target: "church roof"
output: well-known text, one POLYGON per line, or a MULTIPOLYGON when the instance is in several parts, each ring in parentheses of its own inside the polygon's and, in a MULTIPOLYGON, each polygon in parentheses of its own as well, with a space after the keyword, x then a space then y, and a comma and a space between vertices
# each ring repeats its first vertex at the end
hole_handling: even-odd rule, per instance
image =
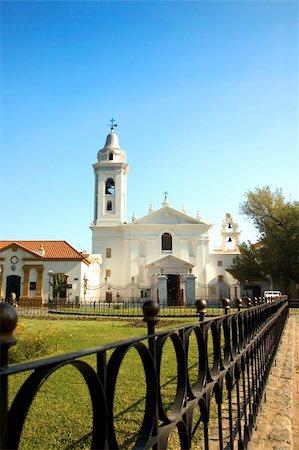
POLYGON ((32 253, 36 253, 40 257, 47 259, 69 259, 73 260, 76 259, 81 260, 85 259, 83 255, 72 247, 72 246, 65 241, 46 241, 42 240, 30 241, 10 241, 6 240, 4 241, 0 241, 0 252, 14 246, 19 247, 32 253), (41 253, 42 250, 43 256, 41 253))
POLYGON ((191 224, 204 225, 207 227, 212 226, 175 209, 167 205, 142 217, 134 220, 134 224, 191 224))

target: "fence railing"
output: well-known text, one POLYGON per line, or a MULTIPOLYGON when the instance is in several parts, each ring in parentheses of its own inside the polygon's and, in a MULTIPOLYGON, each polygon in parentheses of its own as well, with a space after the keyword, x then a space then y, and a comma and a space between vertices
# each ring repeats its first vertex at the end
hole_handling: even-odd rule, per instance
MULTIPOLYGON (((131 317, 143 317, 143 306, 147 299, 145 298, 123 298, 120 300, 115 300, 108 302, 102 298, 95 298, 84 302, 75 302, 64 299, 54 299, 49 302, 48 307, 49 313, 64 314, 70 314, 80 316, 86 315, 91 316, 108 316, 131 317)), ((165 317, 196 317, 196 308, 194 303, 188 303, 176 306, 164 304, 159 304, 160 308, 159 315, 165 317)), ((266 303, 266 299, 260 297, 251 299, 248 296, 243 299, 235 299, 228 302, 229 308, 235 312, 242 307, 254 306, 262 303, 266 303)), ((221 300, 213 298, 203 299, 206 303, 207 315, 221 315, 225 308, 224 304, 228 299, 221 300)), ((274 299, 268 299, 269 302, 274 299)))
MULTIPOLYGON (((115 407, 117 379, 126 361, 125 357, 132 348, 140 358, 142 373, 135 383, 145 380, 144 410, 135 440, 127 448, 163 450, 167 448, 173 434, 177 432, 179 443, 175 448, 190 449, 193 442, 197 448, 212 449, 233 449, 236 444, 238 449, 246 449, 254 427, 268 377, 288 315, 288 304, 286 300, 278 300, 269 304, 263 304, 232 314, 179 327, 171 330, 155 332, 155 327, 158 321, 159 304, 148 300, 143 306, 144 320, 149 328, 147 335, 100 347, 45 359, 8 366, 8 350, 16 342, 13 334, 17 321, 17 311, 9 304, 0 303, 1 319, 1 346, 0 387, 1 412, 0 449, 18 449, 22 432, 29 410, 39 391, 51 375, 70 365, 79 371, 89 391, 92 409, 91 449, 122 449, 115 425, 115 407), (161 374, 162 360, 168 344, 173 346, 176 361, 173 377, 176 386, 174 398, 170 406, 166 407, 163 399, 161 374), (9 381, 12 376, 29 373, 10 403, 9 381), (95 368, 85 358, 91 355, 96 357, 95 368), (197 343, 191 349, 191 341, 197 343)), ((130 385, 124 389, 132 390, 130 385)))
MULTIPOLYGON (((48 306, 49 313, 56 314, 69 314, 81 316, 83 315, 94 316, 108 316, 131 317, 143 317, 143 304, 148 301, 146 298, 124 298, 118 301, 108 302, 104 299, 99 299, 95 298, 94 300, 78 303, 72 302, 62 299, 52 300, 48 306)), ((167 317, 196 317, 196 310, 195 305, 191 303, 177 306, 167 305, 160 305, 160 316, 167 317)), ((210 313, 213 309, 217 309, 221 308, 221 301, 217 302, 211 302, 210 313)))

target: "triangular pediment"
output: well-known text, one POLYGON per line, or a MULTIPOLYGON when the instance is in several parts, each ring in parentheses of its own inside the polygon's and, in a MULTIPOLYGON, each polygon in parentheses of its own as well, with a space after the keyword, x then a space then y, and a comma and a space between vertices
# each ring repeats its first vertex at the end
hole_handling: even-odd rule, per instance
POLYGON ((198 225, 203 224, 201 225, 209 226, 209 225, 197 219, 187 215, 183 213, 168 206, 164 206, 158 210, 153 212, 134 221, 135 224, 166 224, 170 225, 181 224, 191 224, 198 225))
POLYGON ((178 258, 171 255, 168 255, 164 257, 150 263, 145 267, 150 268, 154 268, 159 269, 163 268, 165 272, 166 272, 168 268, 178 268, 185 269, 187 272, 189 269, 194 267, 194 265, 188 262, 178 258))

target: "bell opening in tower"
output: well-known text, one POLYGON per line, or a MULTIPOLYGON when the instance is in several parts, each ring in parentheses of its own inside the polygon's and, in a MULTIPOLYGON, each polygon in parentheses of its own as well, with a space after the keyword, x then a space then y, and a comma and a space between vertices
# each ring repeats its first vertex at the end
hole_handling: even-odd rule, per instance
POLYGON ((105 194, 108 195, 114 195, 115 193, 115 187, 114 180, 112 178, 108 178, 106 182, 105 190, 105 194))

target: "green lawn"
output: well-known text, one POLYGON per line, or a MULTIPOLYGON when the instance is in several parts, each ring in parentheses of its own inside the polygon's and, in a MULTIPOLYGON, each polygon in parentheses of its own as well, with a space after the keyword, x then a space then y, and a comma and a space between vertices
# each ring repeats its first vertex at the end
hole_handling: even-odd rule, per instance
MULTIPOLYGON (((37 395, 29 412, 22 435, 20 448, 25 450, 38 449, 85 449, 90 448, 90 433, 92 428, 91 419, 91 403, 87 387, 79 372, 71 366, 66 366, 53 374, 46 382, 37 395)), ((29 335, 33 337, 40 333, 46 334, 50 341, 50 354, 55 355, 82 349, 94 347, 132 337, 146 334, 147 330, 139 320, 106 320, 40 319, 29 319, 21 318, 19 327, 23 335, 29 335)), ((122 449, 131 448, 136 438, 144 412, 144 398, 146 387, 144 369, 136 350, 132 349, 127 354, 118 376, 114 411, 116 428, 119 444, 122 449)), ((176 386, 176 380, 172 377, 176 372, 176 362, 174 349, 172 344, 168 342, 163 354, 161 376, 163 403, 166 409, 170 407, 175 394, 176 386)), ((10 381, 10 402, 21 383, 29 374, 13 375, 10 381)), ((163 325, 172 328, 188 322, 187 318, 163 321, 163 325)), ((193 365, 196 361, 196 351, 195 338, 191 338, 190 347, 194 350, 189 357, 189 365, 193 365)), ((95 357, 91 356, 84 359, 95 368, 95 357)), ((173 436, 173 444, 170 448, 178 448, 177 436, 173 436)), ((196 373, 192 371, 195 380, 196 373)))
POLYGON ((20 327, 24 328, 24 333, 32 335, 36 335, 41 332, 47 334, 51 341, 51 354, 59 354, 94 347, 140 335, 146 333, 146 328, 129 326, 129 320, 80 320, 64 318, 45 319, 39 318, 35 319, 19 318, 20 327))

